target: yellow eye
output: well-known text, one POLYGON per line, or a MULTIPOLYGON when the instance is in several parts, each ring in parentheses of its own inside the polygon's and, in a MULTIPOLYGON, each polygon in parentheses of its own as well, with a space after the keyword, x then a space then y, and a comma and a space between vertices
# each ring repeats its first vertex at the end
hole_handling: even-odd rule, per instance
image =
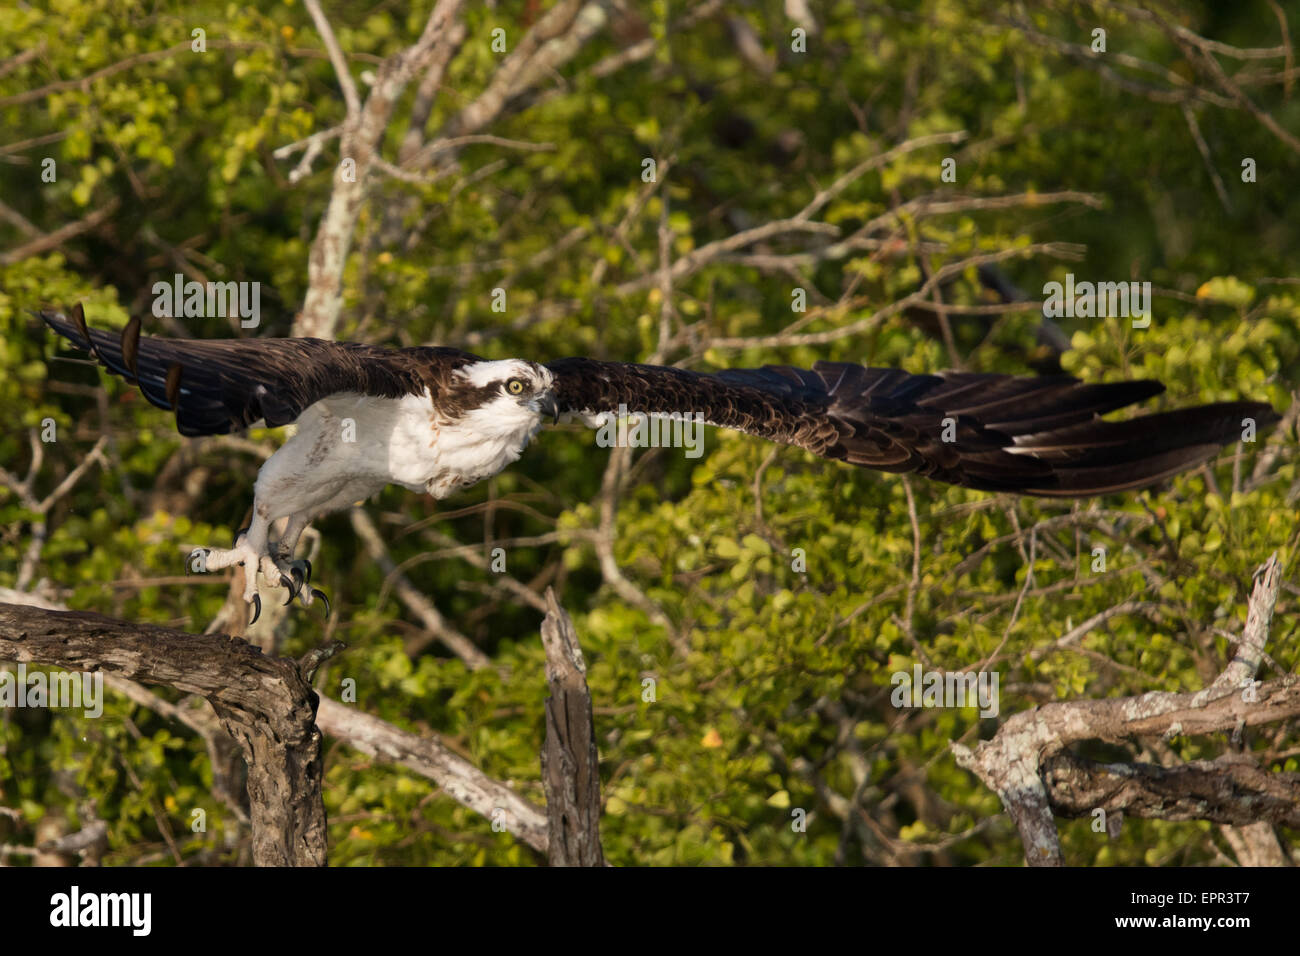
POLYGON ((518 395, 523 393, 525 389, 525 383, 520 379, 515 378, 507 381, 506 386, 508 392, 513 395, 518 395))

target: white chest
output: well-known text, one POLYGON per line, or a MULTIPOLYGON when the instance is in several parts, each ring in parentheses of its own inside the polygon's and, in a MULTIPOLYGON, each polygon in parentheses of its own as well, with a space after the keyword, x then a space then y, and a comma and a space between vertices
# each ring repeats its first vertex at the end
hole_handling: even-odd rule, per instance
POLYGON ((514 402, 503 406, 489 404, 452 419, 440 413, 426 395, 384 400, 362 395, 335 395, 309 408, 300 420, 300 431, 313 431, 315 454, 321 466, 333 471, 340 470, 429 493, 440 498, 496 474, 519 457, 541 422, 537 414, 523 414, 514 402))

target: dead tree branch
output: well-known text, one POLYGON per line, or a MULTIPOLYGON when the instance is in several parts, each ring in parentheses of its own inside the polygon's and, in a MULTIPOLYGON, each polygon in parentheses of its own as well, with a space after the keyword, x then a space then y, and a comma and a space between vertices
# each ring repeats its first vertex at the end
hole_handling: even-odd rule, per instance
POLYGON ((1155 775, 1136 765, 1124 772, 1072 760, 1065 751, 1071 744, 1088 740, 1119 741, 1136 737, 1172 737, 1216 733, 1238 733, 1245 728, 1300 716, 1300 679, 1294 675, 1263 683, 1253 681, 1281 583, 1281 565, 1274 554, 1259 571, 1250 599, 1246 630, 1234 659, 1209 688, 1193 693, 1150 693, 1134 698, 1056 702, 1012 715, 991 740, 981 742, 973 751, 958 743, 951 746, 959 765, 971 771, 1000 796, 1023 840, 1029 866, 1062 866, 1063 860, 1053 814, 1077 815, 1081 793, 1107 798, 1088 805, 1088 811, 1109 805, 1136 813, 1164 805, 1172 815, 1161 813, 1162 818, 1185 819, 1190 807, 1199 806, 1207 812, 1196 817, 1233 822, 1243 818, 1267 825, 1275 800, 1288 791, 1293 807, 1300 799, 1296 774, 1266 774, 1267 784, 1256 774, 1243 774, 1233 762, 1200 763, 1155 775), (1210 786, 1205 777, 1212 766, 1223 779, 1210 786))
POLYGON ((1259 822, 1300 827, 1300 773, 1272 773, 1235 754, 1211 761, 1195 761, 1169 768, 1148 764, 1100 764, 1063 752, 1048 759, 1042 769, 1054 813, 1067 817, 1085 817, 1100 808, 1107 812, 1169 820, 1209 820, 1219 823, 1243 826, 1259 822))
POLYGON ((9 265, 57 248, 68 240, 97 228, 109 219, 117 210, 120 205, 120 200, 114 197, 98 209, 75 221, 67 224, 47 234, 41 235, 0 255, 0 265, 9 265))
POLYGON ((254 863, 263 866, 323 866, 326 854, 326 818, 321 793, 321 736, 315 725, 317 698, 310 685, 315 658, 305 666, 288 659, 264 656, 254 646, 219 635, 198 635, 151 625, 121 621, 90 613, 51 611, 36 607, 0 604, 0 658, 83 671, 100 671, 149 684, 165 685, 207 698, 227 732, 241 745, 248 768, 248 792, 251 808, 254 863))
POLYGON ((458 12, 461 0, 438 0, 417 43, 384 61, 377 72, 376 81, 362 106, 336 43, 330 46, 333 35, 322 13, 316 22, 329 49, 344 92, 347 113, 340 145, 341 158, 354 164, 345 175, 336 174, 330 200, 314 240, 309 259, 308 292, 293 331, 296 336, 333 338, 341 309, 341 285, 344 268, 353 240, 369 176, 394 108, 409 82, 435 60, 440 42, 448 41, 448 31, 458 12))
MULTIPOLYGON (((329 697, 319 696, 315 723, 321 732, 378 759, 396 763, 436 783, 450 798, 491 820, 501 820, 507 831, 540 853, 547 854, 549 846, 547 811, 513 790, 509 785, 491 777, 455 752, 436 734, 416 734, 329 697)), ((207 696, 198 694, 173 704, 128 677, 109 674, 105 685, 164 717, 182 723, 205 739, 213 766, 214 794, 229 806, 242 822, 248 823, 241 792, 235 793, 236 775, 230 761, 235 745, 214 712, 207 696)), ((0 587, 0 601, 52 610, 65 610, 33 596, 0 587)), ((10 851, 21 854, 31 848, 16 847, 10 851)))
POLYGON ((501 819, 509 832, 542 854, 548 851, 547 818, 543 810, 502 783, 488 776, 468 761, 456 754, 436 737, 411 733, 347 705, 321 697, 316 723, 324 733, 341 740, 369 755, 400 764, 433 781, 456 801, 492 820, 501 819))
POLYGON ((600 800, 598 759, 591 699, 585 678, 585 664, 571 619, 558 603, 552 588, 545 592, 549 610, 540 630, 547 661, 547 678, 551 695, 546 702, 546 740, 541 756, 542 775, 546 791, 550 839, 549 859, 553 866, 600 866, 604 864, 599 835, 600 800))

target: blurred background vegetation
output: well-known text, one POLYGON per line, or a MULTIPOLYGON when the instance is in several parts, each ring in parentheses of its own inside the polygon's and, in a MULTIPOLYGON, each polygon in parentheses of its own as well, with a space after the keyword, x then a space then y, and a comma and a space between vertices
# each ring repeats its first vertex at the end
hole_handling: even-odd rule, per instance
MULTIPOLYGON (((481 134, 406 175, 373 172, 345 273, 338 337, 391 345, 449 344, 493 358, 580 355, 711 368, 840 359, 926 372, 948 367, 1022 373, 1046 363, 1036 308, 1001 309, 969 264, 942 287, 943 302, 972 308, 937 328, 932 311, 887 310, 946 264, 988 254, 1031 301, 1053 279, 1151 280, 1157 291, 1149 330, 1120 319, 1062 319, 1065 370, 1090 380, 1155 376, 1169 386, 1153 408, 1248 396, 1288 410, 1300 367, 1300 285, 1296 281, 1300 108, 1291 44, 1300 5, 1203 3, 760 2, 587 4, 595 30, 506 103, 481 134), (911 148, 851 179, 812 218, 839 231, 776 231, 733 250, 709 244, 793 216, 865 160, 919 137, 959 131, 962 142, 911 148), (812 340, 764 342, 796 323, 812 340), (794 289, 807 291, 808 313, 791 312, 794 289), (677 263, 665 303, 660 265, 677 263)), ((415 732, 436 733, 486 772, 541 803, 537 750, 544 732, 540 594, 551 584, 574 617, 588 663, 602 765, 604 855, 614 864, 1019 864, 1022 847, 996 796, 953 762, 948 743, 990 737, 999 722, 968 710, 896 710, 888 703, 892 672, 985 665, 1002 673, 1002 716, 1044 701, 1202 688, 1230 658, 1254 570, 1275 549, 1294 578, 1297 532, 1294 418, 1282 429, 1156 491, 1076 504, 1018 500, 863 472, 711 429, 699 461, 669 450, 608 453, 582 428, 545 432, 505 474, 443 502, 391 488, 363 506, 392 564, 364 546, 348 513, 321 522, 309 555, 337 613, 325 624, 315 609, 269 615, 247 635, 275 652, 297 655, 331 637, 350 647, 317 675, 322 694, 356 681, 357 707, 415 732), (1090 616, 1136 597, 1153 609, 1113 617, 1074 645, 1031 656, 1090 616), (442 635, 400 595, 399 575, 442 612, 442 635), (466 636, 490 661, 479 668, 445 649, 448 632, 466 636), (504 548, 506 573, 488 567, 495 547, 504 548)), ((84 302, 91 325, 118 327, 140 313, 147 333, 199 337, 290 334, 307 290, 308 257, 339 163, 337 138, 291 183, 302 154, 272 154, 344 120, 338 82, 307 10, 296 0, 250 4, 55 0, 0 8, 0 584, 70 607, 195 630, 237 627, 225 580, 182 576, 189 549, 233 540, 276 432, 187 442, 127 384, 67 360, 29 310, 84 302), (179 272, 198 280, 261 282, 262 324, 152 317, 152 285, 179 272), (43 499, 101 444, 75 486, 41 514, 15 490, 33 463, 32 431, 56 421, 32 488, 43 499)), ((111 694, 102 720, 64 711, 0 710, 0 843, 28 845, 41 818, 108 822, 107 864, 247 861, 248 833, 230 802, 214 797, 210 757, 200 737, 154 710, 111 694), (193 808, 207 810, 207 832, 190 832, 193 808)), ((333 865, 535 864, 543 858, 416 775, 327 740, 325 792, 333 865)), ((450 135, 552 4, 530 0, 466 6, 462 37, 423 123, 410 129, 419 80, 406 91, 381 144, 391 165, 450 135)), ((1233 854, 1215 825, 1126 819, 1117 838, 1061 820, 1070 864, 1216 865, 1233 854)), ((348 2, 324 4, 364 98, 382 60, 415 42, 432 5, 348 2)), ((1293 721, 1248 734, 1245 745, 1271 770, 1300 770, 1300 744, 1293 721)), ((1219 755, 1226 740, 1199 738, 1098 751, 1156 763, 1219 755)), ((1269 650, 1282 673, 1297 668, 1295 591, 1283 592, 1269 650)))

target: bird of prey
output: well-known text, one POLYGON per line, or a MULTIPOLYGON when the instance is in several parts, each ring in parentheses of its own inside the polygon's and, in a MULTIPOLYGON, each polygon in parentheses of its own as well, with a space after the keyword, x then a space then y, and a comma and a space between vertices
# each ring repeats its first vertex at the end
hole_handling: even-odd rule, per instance
POLYGON ((705 422, 807 450, 823 458, 887 472, 916 474, 973 489, 1053 497, 1084 497, 1145 487, 1210 459, 1224 446, 1279 419, 1270 404, 1247 401, 1221 402, 1110 422, 1100 416, 1158 394, 1164 386, 1152 379, 1089 385, 1066 375, 1027 377, 959 372, 921 374, 835 362, 817 362, 811 370, 780 366, 703 373, 677 368, 568 357, 544 364, 517 359, 489 360, 449 347, 388 348, 307 338, 176 340, 141 335, 137 317, 119 334, 88 328, 80 304, 68 316, 41 312, 48 326, 141 390, 150 403, 174 412, 181 435, 223 434, 257 425, 297 425, 296 433, 262 466, 254 487, 253 519, 231 549, 206 551, 206 570, 243 564, 246 576, 245 600, 260 614, 257 572, 307 605, 324 594, 310 587, 310 564, 291 560, 299 537, 312 520, 369 497, 390 483, 442 498, 496 474, 518 458, 545 420, 567 415, 595 424, 613 414, 701 416, 705 422), (268 540, 272 523, 285 517, 288 524, 274 545, 268 540))

